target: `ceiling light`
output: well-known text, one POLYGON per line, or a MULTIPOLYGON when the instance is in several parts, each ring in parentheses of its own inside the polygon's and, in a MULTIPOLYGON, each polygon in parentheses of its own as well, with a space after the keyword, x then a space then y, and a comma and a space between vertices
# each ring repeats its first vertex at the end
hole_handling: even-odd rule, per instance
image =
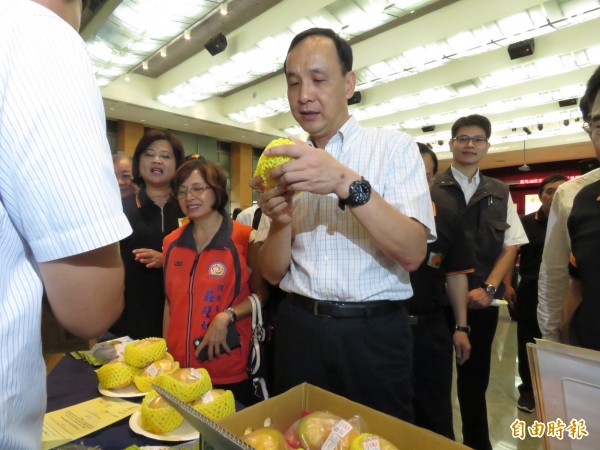
POLYGON ((191 38, 191 31, 189 29, 185 29, 187 30, 184 30, 184 34, 183 35, 185 40, 190 40, 191 38))
POLYGON ((166 58, 167 56, 167 51, 166 47, 162 47, 164 48, 161 48, 160 53, 161 57, 166 58))
POLYGON ((227 15, 228 12, 227 7, 227 3, 222 3, 220 7, 220 14, 224 16, 227 15))
POLYGON ((148 70, 148 61, 146 60, 142 62, 142 66, 143 70, 148 70))
POLYGON ((125 76, 125 78, 124 78, 126 82, 129 82, 130 80, 130 76, 128 72, 125 76))

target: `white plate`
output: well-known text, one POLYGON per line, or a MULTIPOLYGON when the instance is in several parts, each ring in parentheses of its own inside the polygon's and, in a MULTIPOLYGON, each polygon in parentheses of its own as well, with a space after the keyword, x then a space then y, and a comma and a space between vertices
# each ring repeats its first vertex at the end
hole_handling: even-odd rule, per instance
POLYGON ((199 431, 195 429, 191 424, 184 419, 183 423, 177 428, 168 433, 160 435, 152 433, 142 428, 141 423, 141 412, 137 410, 130 418, 129 423, 131 430, 136 433, 155 440, 170 442, 191 441, 199 438, 199 431))
POLYGON ((134 384, 132 384, 124 388, 120 389, 105 389, 98 383, 98 391, 103 395, 109 397, 126 398, 141 397, 146 395, 146 393, 140 391, 136 388, 134 384))

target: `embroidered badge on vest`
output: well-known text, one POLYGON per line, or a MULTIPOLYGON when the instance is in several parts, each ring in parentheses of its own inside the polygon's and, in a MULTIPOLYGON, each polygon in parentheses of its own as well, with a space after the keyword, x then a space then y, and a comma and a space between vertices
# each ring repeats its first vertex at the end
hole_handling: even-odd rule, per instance
POLYGON ((439 269, 442 261, 442 254, 438 253, 430 253, 429 256, 428 260, 427 265, 436 269, 439 269))
POLYGON ((208 272, 210 277, 223 278, 225 277, 226 273, 226 267, 224 263, 220 262, 216 262, 212 264, 210 264, 208 272))

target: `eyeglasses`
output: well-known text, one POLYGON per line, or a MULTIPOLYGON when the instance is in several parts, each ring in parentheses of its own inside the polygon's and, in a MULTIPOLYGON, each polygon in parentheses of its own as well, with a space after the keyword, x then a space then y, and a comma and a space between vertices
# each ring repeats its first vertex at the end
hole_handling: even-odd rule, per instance
POLYGON ((181 189, 176 192, 176 197, 178 200, 182 200, 187 198, 189 192, 193 196, 191 197, 198 198, 207 190, 209 190, 213 188, 209 186, 199 186, 197 187, 191 187, 189 190, 185 189, 181 189))
POLYGON ((488 139, 484 137, 478 136, 473 137, 465 135, 461 135, 452 139, 452 141, 458 142, 462 144, 467 144, 471 141, 476 145, 481 145, 488 142, 488 139))

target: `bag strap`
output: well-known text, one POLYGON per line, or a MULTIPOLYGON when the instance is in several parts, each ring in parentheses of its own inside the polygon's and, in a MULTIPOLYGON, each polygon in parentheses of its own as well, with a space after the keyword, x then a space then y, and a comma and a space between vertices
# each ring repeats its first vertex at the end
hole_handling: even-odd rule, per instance
POLYGON ((262 211, 261 208, 257 208, 254 214, 253 218, 252 225, 251 225, 254 230, 258 230, 258 229, 262 215, 262 211))
POLYGON ((262 313, 262 306, 258 297, 254 292, 249 297, 252 307, 252 327, 253 341, 256 340, 259 342, 264 342, 265 338, 264 326, 263 322, 262 313))

